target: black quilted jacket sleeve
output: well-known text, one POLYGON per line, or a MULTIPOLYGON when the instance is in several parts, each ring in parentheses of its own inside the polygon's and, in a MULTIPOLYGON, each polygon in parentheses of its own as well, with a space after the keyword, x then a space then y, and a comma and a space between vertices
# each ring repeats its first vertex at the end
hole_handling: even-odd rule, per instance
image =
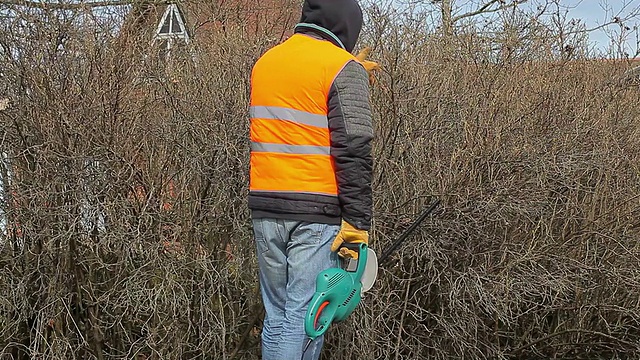
POLYGON ((335 163, 340 205, 343 219, 355 227, 364 230, 369 230, 371 225, 372 211, 372 170, 373 160, 371 156, 373 135, 372 116, 369 98, 369 89, 368 76, 361 64, 351 60, 336 77, 329 92, 328 105, 329 111, 328 116, 331 139, 331 154, 335 163))

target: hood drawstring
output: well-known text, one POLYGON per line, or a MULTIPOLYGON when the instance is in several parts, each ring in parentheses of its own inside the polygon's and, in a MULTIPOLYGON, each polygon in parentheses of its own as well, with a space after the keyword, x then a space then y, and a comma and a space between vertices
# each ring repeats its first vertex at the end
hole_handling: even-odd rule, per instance
POLYGON ((334 33, 327 29, 318 25, 310 23, 298 23, 295 27, 294 29, 306 28, 316 30, 325 34, 333 39, 341 48, 347 50, 342 42, 334 33))

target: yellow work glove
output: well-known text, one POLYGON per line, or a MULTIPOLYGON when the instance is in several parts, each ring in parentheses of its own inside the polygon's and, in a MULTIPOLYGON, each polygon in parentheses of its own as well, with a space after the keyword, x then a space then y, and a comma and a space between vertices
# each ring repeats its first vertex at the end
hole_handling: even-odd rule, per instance
POLYGON ((350 243, 355 244, 364 243, 368 245, 368 240, 369 236, 368 231, 358 229, 342 219, 341 228, 332 244, 331 249, 332 253, 339 249, 338 255, 344 258, 349 258, 358 259, 358 253, 345 247, 340 247, 345 243, 350 243))
POLYGON ((381 69, 378 63, 372 61, 366 60, 371 50, 370 46, 365 48, 359 52, 356 56, 357 60, 361 63, 368 73, 370 85, 374 83, 375 79, 373 75, 373 71, 381 69))

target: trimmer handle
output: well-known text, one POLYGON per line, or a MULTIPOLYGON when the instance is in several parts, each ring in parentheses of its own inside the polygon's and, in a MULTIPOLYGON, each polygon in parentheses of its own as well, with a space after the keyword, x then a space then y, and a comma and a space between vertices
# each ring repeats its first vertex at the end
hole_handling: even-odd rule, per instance
POLYGON ((338 302, 325 294, 318 296, 314 296, 310 303, 305 321, 305 331, 309 338, 313 340, 323 335, 328 329, 331 323, 335 322, 338 309, 338 302))
MULTIPOLYGON (((343 243, 341 246, 358 253, 358 259, 349 258, 343 259, 341 257, 341 264, 343 269, 348 272, 356 272, 358 269, 358 265, 362 259, 361 254, 366 252, 366 243, 364 247, 361 246, 361 243, 343 243)), ((366 257, 365 262, 366 264, 366 257)))

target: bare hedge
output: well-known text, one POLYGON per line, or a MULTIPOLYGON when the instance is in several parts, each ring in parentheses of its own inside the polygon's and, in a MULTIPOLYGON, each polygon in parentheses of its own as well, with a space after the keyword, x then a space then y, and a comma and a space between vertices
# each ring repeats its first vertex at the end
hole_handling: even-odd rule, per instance
MULTIPOLYGON (((375 218, 371 246, 380 253, 435 198, 442 199, 441 207, 398 252, 352 317, 333 328, 327 336, 323 359, 405 359, 626 358, 640 356, 640 278, 638 236, 640 205, 639 165, 640 161, 639 89, 619 80, 628 66, 623 62, 587 61, 539 53, 535 59, 489 58, 482 44, 468 36, 446 41, 390 20, 383 14, 375 14, 362 42, 374 45, 373 55, 384 66, 372 91, 376 131, 375 154, 375 218)), ((249 73, 254 60, 278 39, 248 36, 238 29, 175 51, 170 67, 158 61, 146 47, 132 48, 69 19, 45 12, 34 14, 46 24, 19 31, 3 25, 1 96, 11 101, 0 113, 2 168, 2 232, 0 256, 0 359, 258 359, 262 313, 246 198, 248 178, 248 113, 249 73)))

